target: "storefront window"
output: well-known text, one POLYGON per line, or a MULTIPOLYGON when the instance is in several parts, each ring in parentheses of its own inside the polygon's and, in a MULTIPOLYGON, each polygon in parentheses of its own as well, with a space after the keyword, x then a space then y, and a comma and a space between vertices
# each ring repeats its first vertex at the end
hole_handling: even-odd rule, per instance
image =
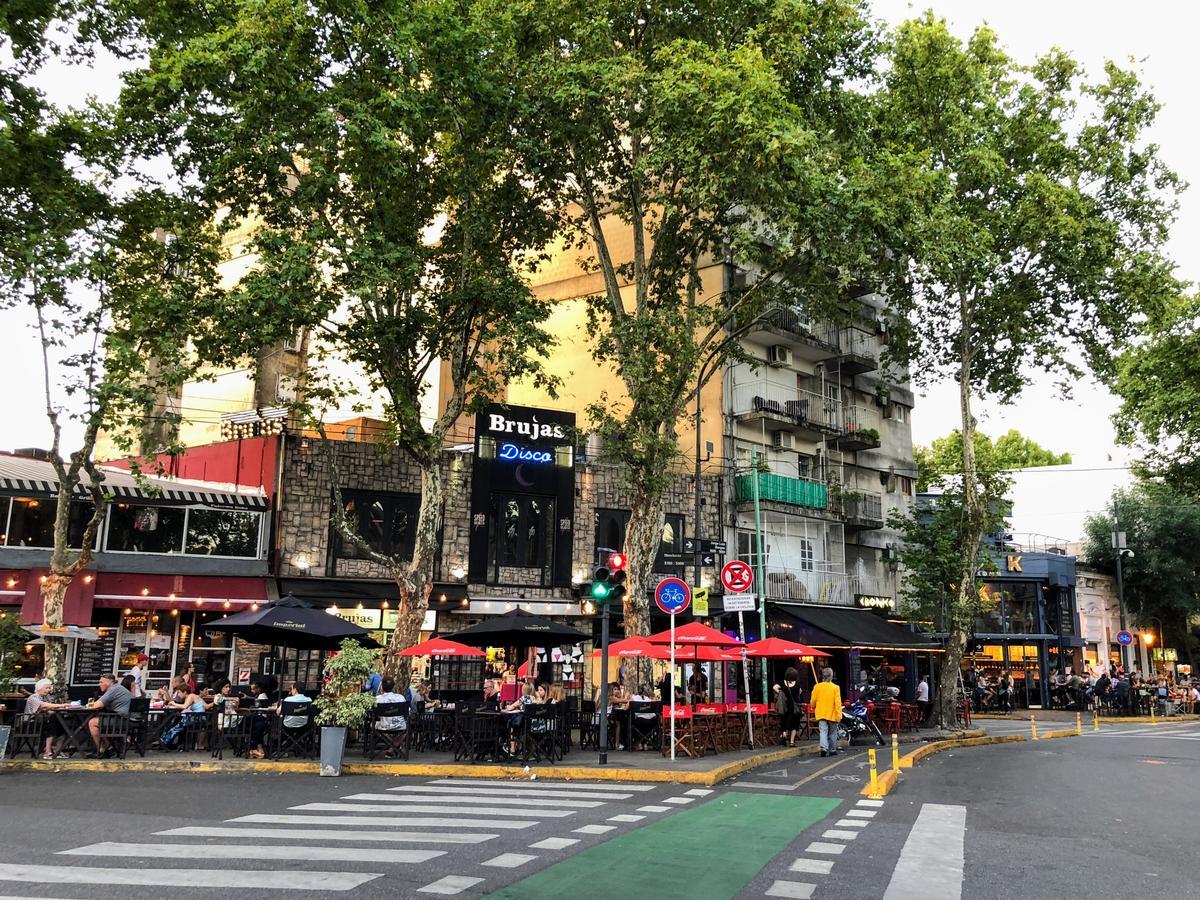
MULTIPOLYGON (((614 509, 598 509, 595 513, 595 546, 599 549, 620 551, 624 549, 626 532, 631 511, 614 509)), ((654 572, 667 572, 679 567, 665 565, 664 554, 670 553, 675 554, 682 552, 685 521, 682 515, 669 513, 665 516, 661 539, 654 566, 654 572)))
POLYGON ((229 557, 256 557, 258 553, 259 528, 261 517, 260 513, 197 508, 188 509, 186 553, 190 554, 229 557))
POLYGON ((1005 612, 1009 634, 1040 634, 1036 586, 1031 582, 1021 582, 1004 586, 1005 612))
POLYGON ((552 526, 554 503, 553 498, 524 495, 499 496, 500 525, 497 541, 496 555, 501 566, 537 568, 548 564, 551 556, 553 531, 552 526))
POLYGON ((186 646, 182 626, 180 637, 181 649, 179 657, 181 661, 190 661, 196 666, 197 680, 200 685, 211 686, 224 679, 232 679, 231 671, 232 637, 227 633, 207 633, 204 628, 205 623, 213 621, 223 616, 216 613, 198 612, 194 614, 193 627, 191 631, 190 651, 186 646))
MULTIPOLYGON (((174 673, 174 655, 176 634, 180 624, 177 610, 166 611, 130 610, 122 615, 119 648, 118 668, 122 673, 135 665, 139 654, 143 653, 150 657, 144 668, 147 676, 147 684, 156 686, 169 681, 174 673)), ((190 623, 185 623, 184 627, 190 628, 190 623)))
POLYGON ((148 553, 178 553, 182 551, 185 520, 184 508, 161 506, 140 506, 131 504, 119 503, 112 506, 109 513, 109 525, 106 549, 110 551, 148 553))
MULTIPOLYGON (((0 524, 5 526, 4 536, 0 541, 9 546, 36 547, 52 548, 56 502, 50 498, 19 498, 0 498, 0 524)), ((80 546, 85 528, 92 515, 93 504, 74 501, 71 505, 68 527, 69 546, 76 549, 80 546)))

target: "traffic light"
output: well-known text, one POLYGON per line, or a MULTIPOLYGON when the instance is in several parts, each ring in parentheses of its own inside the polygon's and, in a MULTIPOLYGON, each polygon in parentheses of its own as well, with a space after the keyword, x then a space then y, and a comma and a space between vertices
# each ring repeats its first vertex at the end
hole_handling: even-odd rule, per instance
POLYGON ((609 555, 606 565, 599 566, 594 570, 593 579, 588 590, 588 594, 595 602, 603 604, 617 601, 623 598, 626 592, 624 585, 626 578, 625 568, 627 563, 627 558, 623 553, 615 552, 609 555))

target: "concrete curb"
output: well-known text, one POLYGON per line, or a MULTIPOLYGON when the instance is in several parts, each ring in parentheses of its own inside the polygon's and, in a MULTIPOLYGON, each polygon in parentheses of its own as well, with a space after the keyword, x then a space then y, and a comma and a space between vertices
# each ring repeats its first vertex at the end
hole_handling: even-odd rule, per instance
MULTIPOLYGON (((403 776, 453 778, 501 778, 527 781, 533 774, 540 780, 676 783, 711 786, 750 769, 817 752, 817 746, 800 748, 786 748, 730 762, 707 771, 683 771, 668 769, 603 768, 598 766, 561 766, 553 769, 525 768, 521 766, 410 763, 378 764, 349 763, 342 766, 342 775, 403 776)), ((65 765, 61 762, 32 759, 9 759, 0 768, 6 768, 60 773, 77 772, 179 772, 199 774, 217 773, 286 774, 319 774, 319 764, 314 761, 266 761, 244 762, 128 759, 124 760, 77 760, 65 765)))
POLYGON ((879 774, 874 789, 870 783, 860 791, 861 796, 880 799, 888 795, 899 782, 899 773, 906 768, 911 768, 917 763, 930 755, 951 749, 1007 743, 1022 742, 1029 740, 1023 735, 1002 735, 1000 736, 983 736, 933 742, 919 748, 900 758, 899 769, 891 769, 879 774))

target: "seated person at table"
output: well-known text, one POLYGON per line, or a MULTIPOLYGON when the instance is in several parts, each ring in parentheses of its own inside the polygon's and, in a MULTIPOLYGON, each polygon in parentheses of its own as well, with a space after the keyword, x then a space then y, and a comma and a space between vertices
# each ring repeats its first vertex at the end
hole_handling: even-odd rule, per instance
POLYGON ((500 707, 500 689, 496 680, 489 679, 484 681, 483 696, 484 696, 482 709, 494 711, 498 711, 500 707))
MULTIPOLYGON (((655 720, 656 713, 647 711, 633 713, 638 722, 633 723, 633 733, 632 737, 635 744, 635 750, 645 750, 645 740, 649 735, 647 724, 655 720)), ((653 698, 647 695, 644 686, 639 685, 630 697, 631 703, 653 703, 653 698)))
MULTIPOLYGON (((384 755, 388 758, 395 758, 408 728, 408 720, 406 716, 384 716, 377 719, 375 727, 377 732, 384 734, 389 745, 384 755)), ((386 676, 381 679, 381 691, 375 698, 376 705, 403 703, 407 702, 405 696, 395 692, 395 684, 393 678, 386 676)))
POLYGON ((270 704, 270 698, 265 685, 255 682, 251 684, 250 694, 255 698, 255 705, 261 711, 254 715, 251 725, 251 748, 248 752, 249 758, 260 759, 265 758, 265 738, 270 725, 270 718, 265 714, 273 709, 270 704))
POLYGON ((538 704, 545 704, 548 700, 548 694, 547 685, 539 683, 535 686, 534 693, 534 702, 538 704))
POLYGON ((550 686, 547 696, 547 703, 556 705, 564 702, 565 698, 565 691, 562 685, 557 684, 550 686))
POLYGON ((155 692, 153 701, 164 706, 173 703, 182 703, 189 692, 183 676, 175 676, 169 686, 165 685, 161 687, 155 692))
POLYGON ((61 751, 66 736, 60 722, 50 714, 54 710, 64 708, 68 705, 55 703, 47 701, 53 683, 48 679, 41 679, 35 685, 34 693, 27 698, 24 709, 25 714, 30 716, 41 713, 43 717, 43 733, 45 737, 45 743, 41 759, 65 759, 69 756, 61 751))
MULTIPOLYGON (((100 697, 89 706, 93 709, 128 716, 131 699, 130 692, 117 683, 115 675, 107 674, 99 678, 100 697)), ((96 748, 96 752, 87 754, 89 758, 95 758, 98 754, 102 758, 111 758, 116 754, 107 741, 100 736, 100 717, 94 716, 88 720, 87 727, 96 748)))
POLYGON ((524 723, 524 709, 535 701, 533 687, 529 682, 525 682, 522 687, 522 694, 518 699, 503 707, 502 712, 508 714, 508 724, 510 731, 510 752, 515 756, 518 752, 516 737, 516 732, 524 723))
POLYGON ((160 744, 166 749, 174 749, 182 739, 185 731, 190 727, 197 733, 196 749, 201 750, 207 749, 207 712, 214 707, 196 692, 188 692, 181 703, 168 703, 166 708, 183 710, 178 722, 168 728, 160 739, 160 744))

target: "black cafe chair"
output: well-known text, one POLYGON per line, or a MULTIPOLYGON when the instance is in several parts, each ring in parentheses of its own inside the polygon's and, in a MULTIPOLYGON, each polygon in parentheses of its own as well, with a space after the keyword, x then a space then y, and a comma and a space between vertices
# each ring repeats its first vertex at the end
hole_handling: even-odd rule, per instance
POLYGON ((128 741, 129 747, 144 758, 150 742, 149 715, 150 699, 145 697, 131 699, 129 712, 128 741))
POLYGON ((548 760, 552 762, 561 758, 559 751, 559 726, 560 718, 555 704, 532 704, 526 707, 522 743, 526 761, 537 761, 548 760))
POLYGON ((36 758, 40 751, 43 738, 44 716, 39 714, 28 714, 20 713, 15 716, 12 724, 8 742, 8 755, 15 758, 21 751, 28 750, 32 759, 36 758))
POLYGON ((129 741, 129 730, 130 720, 128 714, 109 712, 101 710, 94 715, 98 723, 98 735, 102 746, 106 744, 109 749, 118 757, 122 759, 126 757, 129 741))
POLYGON ((219 759, 224 759, 224 749, 229 748, 235 756, 245 756, 249 751, 254 734, 256 712, 253 707, 243 708, 234 700, 226 700, 217 717, 217 730, 218 736, 211 754, 219 759))
POLYGON ((279 758, 286 754, 312 758, 315 754, 316 746, 315 705, 310 701, 300 701, 284 700, 281 705, 279 730, 273 757, 279 758), (288 725, 289 719, 294 723, 302 716, 305 722, 301 725, 296 724, 288 725))
POLYGON ((364 734, 363 749, 365 757, 374 761, 380 751, 396 755, 409 760, 411 734, 410 707, 407 702, 378 703, 371 711, 364 734))

